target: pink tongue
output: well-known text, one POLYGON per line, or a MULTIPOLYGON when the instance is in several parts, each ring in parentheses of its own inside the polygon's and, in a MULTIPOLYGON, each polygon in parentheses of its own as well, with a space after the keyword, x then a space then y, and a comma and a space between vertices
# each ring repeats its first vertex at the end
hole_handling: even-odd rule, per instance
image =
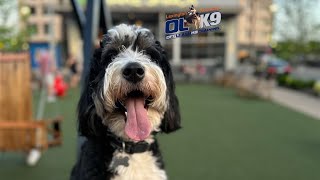
POLYGON ((127 117, 127 121, 125 127, 125 132, 129 137, 130 138, 137 141, 140 141, 145 139, 150 135, 151 131, 151 125, 148 119, 147 115, 147 111, 144 107, 144 98, 128 98, 126 101, 127 117))

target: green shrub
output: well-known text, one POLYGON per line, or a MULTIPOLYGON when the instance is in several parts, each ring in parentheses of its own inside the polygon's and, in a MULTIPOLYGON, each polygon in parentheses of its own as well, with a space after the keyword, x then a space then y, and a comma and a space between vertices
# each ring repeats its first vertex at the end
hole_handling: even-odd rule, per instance
POLYGON ((297 79, 289 75, 280 75, 277 77, 277 81, 280 86, 281 86, 289 87, 290 88, 299 90, 310 89, 314 88, 315 81, 311 80, 305 80, 297 79))
POLYGON ((315 93, 315 94, 320 95, 320 81, 318 81, 314 83, 313 90, 315 93))
POLYGON ((286 84, 286 79, 288 75, 282 74, 283 75, 278 75, 277 77, 277 81, 278 85, 283 86, 287 85, 286 84))
POLYGON ((294 80, 291 76, 287 75, 289 76, 286 76, 285 81, 285 86, 290 87, 294 84, 294 80))

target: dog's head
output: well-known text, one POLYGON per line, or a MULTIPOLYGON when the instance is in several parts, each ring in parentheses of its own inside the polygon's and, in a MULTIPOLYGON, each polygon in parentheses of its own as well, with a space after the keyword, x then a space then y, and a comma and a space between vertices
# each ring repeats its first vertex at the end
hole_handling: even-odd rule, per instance
POLYGON ((194 10, 194 8, 195 10, 194 5, 191 5, 189 8, 189 10, 194 10))
POLYGON ((192 4, 189 8, 189 12, 188 10, 187 14, 190 15, 196 14, 196 10, 192 4))
POLYGON ((178 101, 175 92, 175 87, 172 74, 171 69, 164 50, 148 29, 121 24, 109 30, 107 34, 103 36, 100 44, 101 48, 97 49, 91 62, 90 70, 87 75, 78 107, 79 130, 82 135, 87 136, 103 136, 106 130, 110 131, 117 136, 128 141, 141 141, 150 138, 152 133, 160 131, 167 133, 177 130, 180 126, 180 117, 178 101))

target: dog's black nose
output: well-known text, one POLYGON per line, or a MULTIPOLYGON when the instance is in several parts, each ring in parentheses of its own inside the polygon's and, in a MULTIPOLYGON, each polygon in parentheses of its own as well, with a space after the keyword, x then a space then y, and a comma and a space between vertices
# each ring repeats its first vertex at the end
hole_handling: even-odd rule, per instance
POLYGON ((130 63, 128 63, 124 68, 122 74, 125 79, 133 83, 136 83, 140 81, 144 78, 145 72, 143 66, 138 63, 134 62, 130 63))

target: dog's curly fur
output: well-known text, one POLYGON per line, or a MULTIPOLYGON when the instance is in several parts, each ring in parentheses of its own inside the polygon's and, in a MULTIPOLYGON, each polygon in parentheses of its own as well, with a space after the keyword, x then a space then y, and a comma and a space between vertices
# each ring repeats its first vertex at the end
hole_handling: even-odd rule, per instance
POLYGON ((91 63, 89 72, 87 74, 78 106, 79 133, 87 138, 86 142, 82 146, 80 157, 73 169, 71 175, 71 179, 82 180, 133 179, 141 180, 146 179, 150 180, 155 179, 167 179, 162 159, 155 136, 156 132, 170 133, 180 128, 180 117, 178 100, 175 94, 175 87, 171 70, 165 51, 153 35, 148 29, 121 24, 109 30, 100 43, 101 47, 95 51, 91 63), (152 132, 142 141, 148 144, 148 148, 144 151, 140 152, 127 152, 120 148, 114 145, 114 142, 129 143, 134 146, 139 142, 135 139, 131 139, 125 131, 126 121, 126 115, 125 110, 119 108, 119 102, 126 98, 127 94, 138 89, 146 97, 150 97, 147 110, 148 119, 150 122, 152 132), (123 69, 127 64, 132 62, 139 63, 145 70, 145 75, 141 82, 137 83, 128 82, 122 75, 123 69), (127 157, 128 161, 122 164, 119 160, 127 157))

